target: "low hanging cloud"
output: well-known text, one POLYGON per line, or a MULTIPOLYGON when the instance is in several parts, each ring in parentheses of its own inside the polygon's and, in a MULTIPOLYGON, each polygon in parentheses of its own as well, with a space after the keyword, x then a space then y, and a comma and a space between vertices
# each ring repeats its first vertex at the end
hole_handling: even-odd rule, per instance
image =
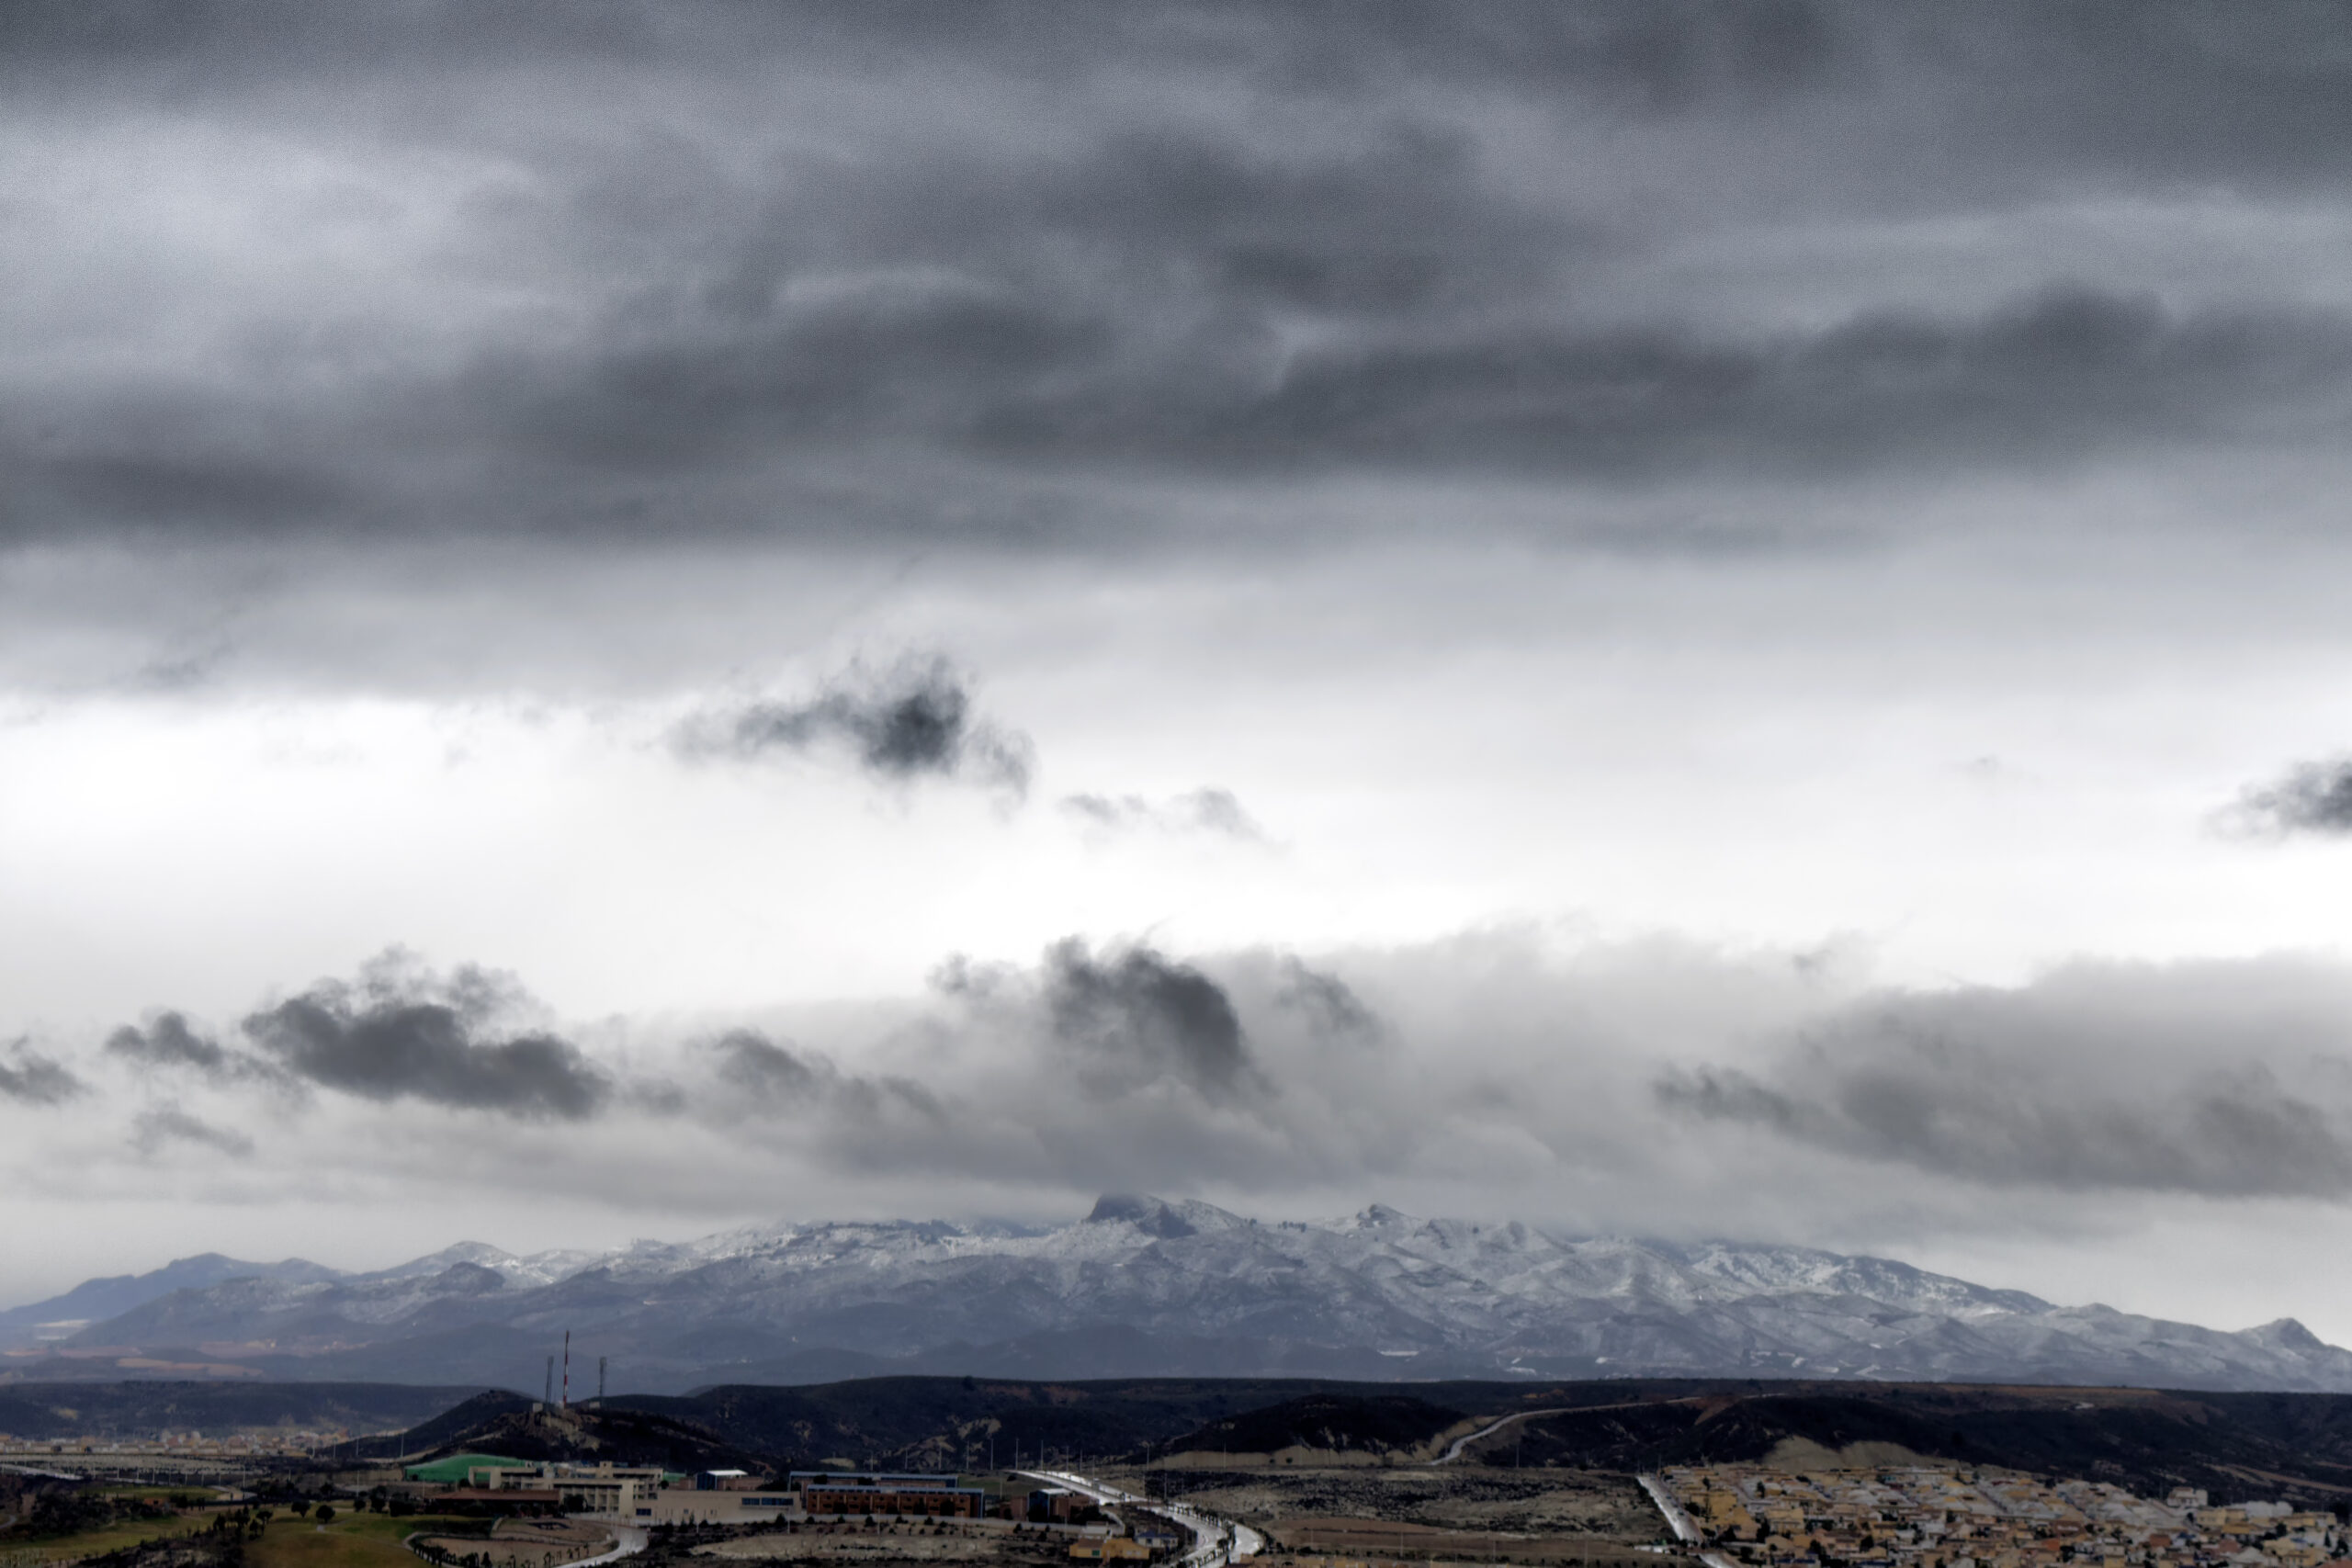
POLYGON ((1379 1036, 1384 1026, 1378 1016, 1347 983, 1337 976, 1317 970, 1293 955, 1282 960, 1283 981, 1273 1000, 1307 1017, 1313 1029, 1329 1035, 1368 1039, 1379 1036))
POLYGON ((248 1056, 225 1049, 218 1041, 198 1032, 182 1013, 164 1010, 141 1026, 125 1025, 116 1030, 104 1043, 107 1055, 143 1068, 187 1069, 213 1081, 248 1075, 262 1068, 262 1065, 248 1056))
POLYGON ((203 1147, 238 1159, 251 1156, 256 1148, 252 1139, 231 1129, 218 1127, 187 1112, 176 1104, 167 1102, 143 1111, 135 1119, 131 1143, 141 1154, 152 1156, 175 1144, 203 1147))
POLYGON ((85 1092, 85 1084, 60 1062, 34 1052, 22 1040, 10 1046, 7 1061, 0 1062, 0 1097, 32 1105, 48 1106, 59 1105, 85 1092))
POLYGON ((929 777, 958 780, 1025 799, 1035 767, 1035 747, 1026 736, 976 715, 968 680, 945 658, 904 661, 879 674, 854 669, 804 702, 756 701, 693 715, 673 729, 673 743, 689 760, 756 761, 780 751, 802 755, 823 748, 843 748, 869 775, 896 784, 929 777))
POLYGON ((1077 1056, 1079 1076, 1097 1093, 1108 1096, 1159 1078, 1182 1083, 1214 1103, 1228 1101, 1247 1092, 1269 1093, 1272 1087, 1252 1062, 1239 1019, 1228 994, 1197 967, 1172 961, 1148 945, 1096 953, 1074 937, 1055 944, 1046 955, 1045 999, 1053 1036, 1077 1056))
POLYGON ((2274 782, 2249 789, 2222 820, 2225 828, 2267 836, 2311 835, 2327 837, 2352 836, 2352 757, 2299 763, 2274 782))
POLYGON ((758 1030, 738 1029, 722 1035, 709 1047, 718 1065, 715 1075, 719 1090, 735 1102, 727 1110, 792 1111, 845 1114, 863 1123, 892 1106, 929 1119, 940 1116, 941 1107, 935 1096, 904 1077, 873 1077, 843 1071, 826 1055, 775 1040, 758 1030))
POLYGON ((141 1155, 207 1148, 246 1162, 329 1134, 359 1105, 406 1104, 401 1137, 468 1137, 469 1160, 506 1158, 436 1111, 469 1110, 553 1126, 587 1122, 686 1204, 761 1180, 946 1182, 1001 1194, 1213 1189, 1261 1196, 1478 1191, 1509 1209, 1533 1182, 1600 1228, 1774 1224, 1793 1194, 1851 1190, 1818 1223, 1905 1214, 1963 1228, 1992 1213, 2087 1213, 2124 1196, 2352 1203, 2352 969, 2312 960, 2074 965, 2018 986, 1856 992, 1770 954, 1742 956, 1670 942, 1566 953, 1508 931, 1315 959, 1263 949, 1182 956, 1150 942, 1057 941, 1027 964, 944 964, 925 997, 678 1038, 632 1027, 592 1053, 539 1021, 514 982, 469 965, 439 974, 395 958, 254 1011, 212 1073, 202 1030, 154 1021, 95 1054, 118 1070, 183 1073, 208 1099, 153 1100, 127 1131, 141 1155), (317 1112, 286 1116, 285 1082, 325 1093, 317 1112), (283 1076, 275 1084, 236 1066, 248 1054, 283 1076))
POLYGON ((2299 964, 2256 964, 2163 966, 2075 966, 2018 988, 1880 996, 1817 1023, 1761 1071, 1712 1065, 1666 1073, 1655 1084, 1660 1105, 1693 1122, 1745 1126, 1790 1142, 1993 1187, 2191 1193, 2218 1198, 2352 1196, 2352 989, 2342 974, 2299 964))
POLYGON ((370 966, 356 983, 328 980, 246 1017, 240 1027, 266 1060, 299 1081, 377 1101, 413 1099, 452 1108, 488 1111, 523 1119, 584 1120, 602 1109, 613 1092, 612 1079, 571 1043, 541 1029, 502 1029, 500 1021, 524 1001, 511 979, 468 965, 443 978, 397 958, 370 966))
POLYGON ((1063 797, 1058 809, 1090 829, 1115 832, 1140 831, 1212 834, 1249 843, 1266 843, 1268 835, 1232 792, 1211 785, 1155 802, 1135 794, 1114 796, 1083 793, 1063 797))
POLYGON ((718 1077, 725 1084, 763 1103, 805 1100, 814 1096, 821 1082, 820 1066, 813 1066, 800 1053, 786 1045, 780 1045, 754 1030, 729 1031, 714 1043, 713 1050, 719 1059, 718 1077))

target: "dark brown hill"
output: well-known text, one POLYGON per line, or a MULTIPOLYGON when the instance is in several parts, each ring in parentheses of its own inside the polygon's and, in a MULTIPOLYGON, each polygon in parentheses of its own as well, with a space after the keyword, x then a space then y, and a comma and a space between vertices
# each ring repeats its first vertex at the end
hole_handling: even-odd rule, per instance
POLYGON ((703 1423, 637 1409, 580 1405, 554 1409, 498 1391, 478 1396, 409 1432, 346 1444, 328 1457, 339 1462, 386 1458, 398 1451, 413 1461, 469 1450, 521 1459, 653 1465, 683 1472, 714 1468, 767 1469, 767 1454, 741 1446, 703 1423))
POLYGON ((877 1378, 812 1386, 725 1385, 682 1396, 630 1396, 548 1416, 514 1393, 481 1394, 405 1433, 349 1446, 352 1456, 483 1450, 526 1457, 607 1458, 686 1469, 722 1465, 773 1469, 829 1460, 937 1469, 1037 1461, 1041 1450, 1091 1463, 1188 1450, 1264 1452, 1293 1446, 1394 1452, 1424 1441, 1459 1420, 1524 1416, 1467 1449, 1459 1461, 1639 1470, 1683 1461, 1760 1461, 1792 1440, 1830 1451, 1886 1444, 1939 1461, 2109 1480, 2148 1495, 2188 1483, 2224 1498, 2289 1497, 2321 1503, 2352 1499, 2352 1394, 2186 1393, 2128 1389, 1697 1380, 1559 1383, 1430 1382, 1401 1394, 1395 1384, 1179 1379, 1055 1382, 968 1378, 877 1378))
POLYGON ((1216 1421, 1172 1442, 1170 1450, 1242 1453, 1272 1453, 1293 1448, 1382 1454, 1418 1448, 1463 1421, 1464 1413, 1412 1396, 1390 1394, 1363 1396, 1318 1393, 1216 1421))
POLYGON ((2352 1395, 2188 1393, 2139 1390, 1897 1385, 1858 1390, 1849 1383, 1688 1396, 1533 1417, 1514 1427, 1518 1461, 1631 1470, 1678 1462, 1761 1460, 1792 1438, 1832 1451, 1864 1444, 1893 1445, 1935 1460, 2113 1482, 2144 1495, 2160 1495, 2174 1485, 2203 1486, 2218 1497, 2290 1496, 2321 1504, 2352 1496, 2352 1395))
POLYGON ((274 1383, 141 1379, 107 1382, 63 1381, 0 1384, 0 1431, 32 1439, 90 1435, 112 1438, 150 1436, 162 1429, 217 1432, 260 1429, 391 1431, 426 1422, 477 1392, 474 1387, 315 1382, 274 1383))

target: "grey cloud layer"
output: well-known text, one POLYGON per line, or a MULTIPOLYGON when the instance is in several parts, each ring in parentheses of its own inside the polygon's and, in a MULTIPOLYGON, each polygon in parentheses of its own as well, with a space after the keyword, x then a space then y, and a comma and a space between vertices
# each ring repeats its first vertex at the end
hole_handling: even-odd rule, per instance
POLYGON ((463 968, 445 983, 427 976, 370 975, 356 985, 329 980, 247 1017, 240 1027, 266 1056, 299 1079, 370 1100, 416 1099, 450 1107, 490 1110, 519 1116, 580 1120, 596 1113, 611 1092, 611 1082, 575 1045, 548 1032, 496 1031, 496 1015, 513 998, 492 976, 463 968))
MULTIPOLYGON (((1148 944, 1056 943, 1033 967, 949 963, 924 1002, 849 1058, 765 1027, 727 1030, 689 1045, 664 1068, 597 1059, 551 1035, 486 1032, 483 980, 472 971, 322 986, 255 1016, 250 1032, 303 1082, 362 1100, 492 1110, 526 1122, 597 1118, 620 1143, 673 1144, 678 1124, 707 1128, 735 1179, 775 1162, 824 1178, 950 1178, 1012 1190, 1080 1192, 1143 1181, 1279 1194, 1383 1181, 1555 1182, 1600 1224, 1681 1224, 1692 1191, 1759 1209, 1831 1182, 1869 1194, 1843 1207, 1983 1216, 1996 1203, 2098 1204, 2122 1194, 2342 1202, 2352 1196, 2352 979, 2341 966, 2286 959, 2162 966, 2075 965, 2018 987, 1836 996, 1804 964, 1637 949, 1563 962, 1514 937, 1488 937, 1315 964, 1264 952, 1183 961, 1148 944), (1657 1183, 1655 1209, 1607 1197, 1636 1171, 1657 1183)), ((262 1105, 238 1080, 220 1078, 201 1118, 174 1097, 151 1104, 132 1130, 136 1147, 251 1158, 278 1135, 236 1108, 262 1105)), ((514 1006, 511 986, 489 986, 496 1009, 514 1006)))
POLYGON ((1033 746, 1026 736, 976 716, 967 682, 947 660, 909 660, 884 673, 854 671, 802 702, 755 701, 692 716, 677 726, 672 738, 680 753, 691 760, 755 761, 773 751, 803 752, 831 743, 845 744, 861 766, 878 778, 901 782, 924 776, 958 777, 1020 797, 1026 795, 1035 764, 1033 746))
MULTIPOLYGON (((439 976, 396 950, 368 964, 355 981, 327 979, 247 1015, 238 1027, 251 1049, 233 1049, 201 1032, 177 1011, 160 1011, 143 1026, 122 1026, 107 1038, 105 1052, 143 1074, 186 1068, 220 1086, 257 1079, 277 1089, 322 1088, 375 1101, 413 1100, 453 1109, 489 1111, 521 1119, 582 1120, 598 1113, 613 1092, 613 1080, 574 1044, 550 1032, 511 1025, 512 1016, 531 1005, 511 978, 469 965, 439 976)), ((154 1113, 164 1119, 141 1134, 147 1145, 174 1137, 228 1148, 220 1138, 202 1135, 175 1105, 154 1113)))
POLYGON ((2298 764, 2274 782, 2249 790, 2225 818, 2231 825, 2264 833, 2338 836, 2352 834, 2352 760, 2338 759, 2298 764))
POLYGON ((1666 118, 1906 85, 1906 70, 1964 85, 1997 71, 2010 90, 1999 103, 1953 102, 1910 107, 1992 135, 2041 140, 2065 164, 2206 174, 2328 168, 2352 140, 2340 5, 2324 3, 2249 10, 2215 0, 2084 0, 2066 6, 1995 0, 1958 14, 1929 0, 1600 0, 1565 8, 1544 0, 1493 0, 1467 17, 1398 0, 1307 0, 1277 8, 1218 0, 1131 10, 1069 0, 980 0, 944 10, 926 4, 709 6, 687 15, 630 0, 588 0, 550 12, 415 0, 336 12, 281 0, 194 7, 161 0, 95 9, 65 0, 29 0, 8 10, 0 59, 26 90, 62 82, 79 92, 143 69, 169 73, 189 96, 305 76, 349 85, 390 65, 419 73, 440 66, 667 62, 754 75, 793 52, 974 61, 986 69, 1066 84, 1139 66, 1183 78, 1231 74, 1257 86, 1337 96, 1413 83, 1465 84, 1513 92, 1601 94, 1609 105, 1666 118), (2236 111, 2258 94, 2274 112, 2251 123, 2236 111))
MULTIPOLYGON (((2350 17, 2339 6, 2223 12, 2201 6, 1720 5, 1102 8, 1098 6, 578 8, 503 16, 426 4, 334 16, 255 7, 15 7, 0 51, 23 144, 68 143, 171 75, 166 124, 315 152, 357 187, 435 162, 447 184, 402 194, 466 215, 430 243, 397 299, 350 293, 322 265, 284 289, 199 287, 218 251, 163 234, 150 272, 99 277, 28 238, 28 299, 96 292, 114 310, 27 317, 28 357, 0 367, 0 451, 14 476, 0 530, 22 540, 97 528, 399 537, 413 532, 1112 540, 1146 525, 1129 509, 982 497, 989 484, 1148 472, 1173 480, 1408 468, 1651 485, 1709 473, 1792 479, 2037 465, 2178 446, 2326 448, 2343 434, 2352 387, 2352 294, 2340 280, 2267 296, 2227 265, 2132 273, 2139 236, 2112 236, 2113 265, 2046 261, 2039 232, 2007 221, 2061 186, 2119 209, 2173 200, 2194 179, 2245 200, 2343 209, 2350 17), (1941 221, 1979 251, 1924 266, 1873 251, 1870 227, 1941 221), (1646 291, 1661 266, 1688 274, 1667 300, 1646 291)), ((155 191, 237 228, 237 191, 158 162, 155 191)), ((387 216, 386 245, 418 241, 387 216)))
POLYGON ((167 1010, 157 1014, 142 1026, 123 1025, 107 1037, 105 1047, 108 1054, 147 1067, 187 1067, 213 1079, 234 1077, 258 1067, 251 1059, 223 1048, 217 1041, 198 1032, 182 1013, 167 1010))
MULTIPOLYGON (((1363 1028, 1370 1013, 1342 981, 1292 961, 1242 979, 1241 989, 1145 944, 1093 949, 1075 938, 1054 945, 1034 969, 950 962, 937 975, 930 1015, 897 1043, 919 1060, 905 1071, 845 1066, 828 1053, 757 1028, 733 1028, 692 1046, 667 1072, 608 1066, 551 1032, 517 1032, 498 1023, 527 1004, 510 980, 466 966, 440 977, 396 953, 347 981, 322 981, 243 1021, 252 1054, 217 1045, 172 1013, 110 1037, 104 1054, 152 1083, 176 1070, 198 1074, 228 1106, 253 1105, 246 1055, 287 1083, 366 1100, 495 1112, 520 1122, 687 1122, 832 1169, 912 1171, 1084 1185, 1119 1172, 1164 1178, 1197 1168, 1204 1145, 1261 1168, 1284 1163, 1285 1123, 1268 1108, 1282 1096, 1240 1015, 1242 1004, 1262 1013, 1277 1046, 1287 1032, 1315 1040, 1363 1028)), ((175 1144, 244 1156, 252 1144, 164 1098, 139 1115, 131 1142, 149 1156, 175 1144)))
POLYGON ((742 1108, 752 1113, 797 1113, 845 1118, 856 1128, 869 1131, 877 1120, 894 1111, 910 1117, 918 1123, 942 1124, 949 1115, 937 1098, 911 1078, 888 1075, 873 1077, 843 1072, 826 1055, 772 1039, 756 1030, 734 1030, 719 1037, 708 1049, 718 1064, 715 1077, 721 1093, 741 1097, 742 1108))
POLYGON ((1114 831, 1146 829, 1174 832, 1204 832, 1250 842, 1264 841, 1267 834, 1231 791, 1208 785, 1157 803, 1136 795, 1108 795, 1085 792, 1062 798, 1058 806, 1066 815, 1088 828, 1114 831))
POLYGON ((2082 1190, 2131 1189, 2224 1197, 2352 1197, 2352 1032, 2345 1022, 2352 991, 2340 971, 2277 963, 2141 967, 2075 966, 2022 987, 1872 998, 1816 1025, 1762 1072, 1708 1066, 1663 1077, 1657 1092, 1668 1110, 1702 1122, 1746 1125, 1790 1141, 1987 1185, 2082 1190))
POLYGON ((255 1152, 253 1139, 231 1129, 216 1126, 185 1111, 178 1105, 167 1102, 141 1111, 135 1120, 132 1145, 142 1153, 153 1155, 175 1143, 198 1145, 234 1158, 247 1157, 255 1152))
POLYGON ((30 1050, 22 1041, 11 1045, 6 1061, 0 1061, 0 1098, 34 1105, 51 1106, 60 1104, 82 1093, 85 1087, 79 1078, 59 1061, 30 1050))

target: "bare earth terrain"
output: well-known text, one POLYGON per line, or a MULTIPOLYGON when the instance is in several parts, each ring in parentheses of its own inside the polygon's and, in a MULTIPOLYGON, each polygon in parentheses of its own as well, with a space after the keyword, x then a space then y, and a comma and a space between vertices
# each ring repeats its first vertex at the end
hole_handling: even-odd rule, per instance
POLYGON ((853 1563, 899 1561, 988 1563, 1005 1568, 1068 1568, 1069 1539, 989 1523, 978 1525, 808 1525, 786 1530, 763 1530, 698 1547, 696 1556, 775 1561, 853 1563))
MULTIPOLYGON (((1658 1557, 1634 1550, 1667 1539, 1663 1518, 1628 1474, 1561 1469, 1506 1470, 1479 1466, 1389 1467, 1339 1465, 1217 1472, 1189 1470, 1171 1479, 1184 1499, 1265 1531, 1273 1552, 1392 1560, 1660 1565, 1658 1557)), ((1146 1490, 1145 1477, 1130 1474, 1116 1479, 1135 1490, 1146 1490)))

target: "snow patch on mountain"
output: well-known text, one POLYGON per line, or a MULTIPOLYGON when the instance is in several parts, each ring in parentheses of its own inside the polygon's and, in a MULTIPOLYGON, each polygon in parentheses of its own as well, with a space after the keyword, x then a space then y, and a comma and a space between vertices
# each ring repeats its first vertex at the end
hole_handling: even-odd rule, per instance
POLYGON ((160 1293, 76 1336, 89 1345, 269 1344, 281 1376, 389 1369, 422 1378, 474 1375, 447 1359, 570 1329, 582 1345, 611 1346, 670 1380, 806 1381, 843 1369, 1129 1375, 1155 1371, 1314 1371, 1362 1377, 1727 1375, 2156 1384, 2178 1387, 2352 1390, 2352 1357, 2287 1318, 2237 1334, 1981 1286, 1892 1260, 1792 1247, 1558 1235, 1523 1224, 1418 1218, 1379 1204, 1328 1220, 1261 1222, 1200 1201, 1109 1194, 1080 1222, 1046 1229, 908 1221, 755 1224, 679 1244, 645 1240, 608 1251, 519 1254, 471 1241, 371 1274, 262 1268, 234 1280, 159 1270, 160 1293))

